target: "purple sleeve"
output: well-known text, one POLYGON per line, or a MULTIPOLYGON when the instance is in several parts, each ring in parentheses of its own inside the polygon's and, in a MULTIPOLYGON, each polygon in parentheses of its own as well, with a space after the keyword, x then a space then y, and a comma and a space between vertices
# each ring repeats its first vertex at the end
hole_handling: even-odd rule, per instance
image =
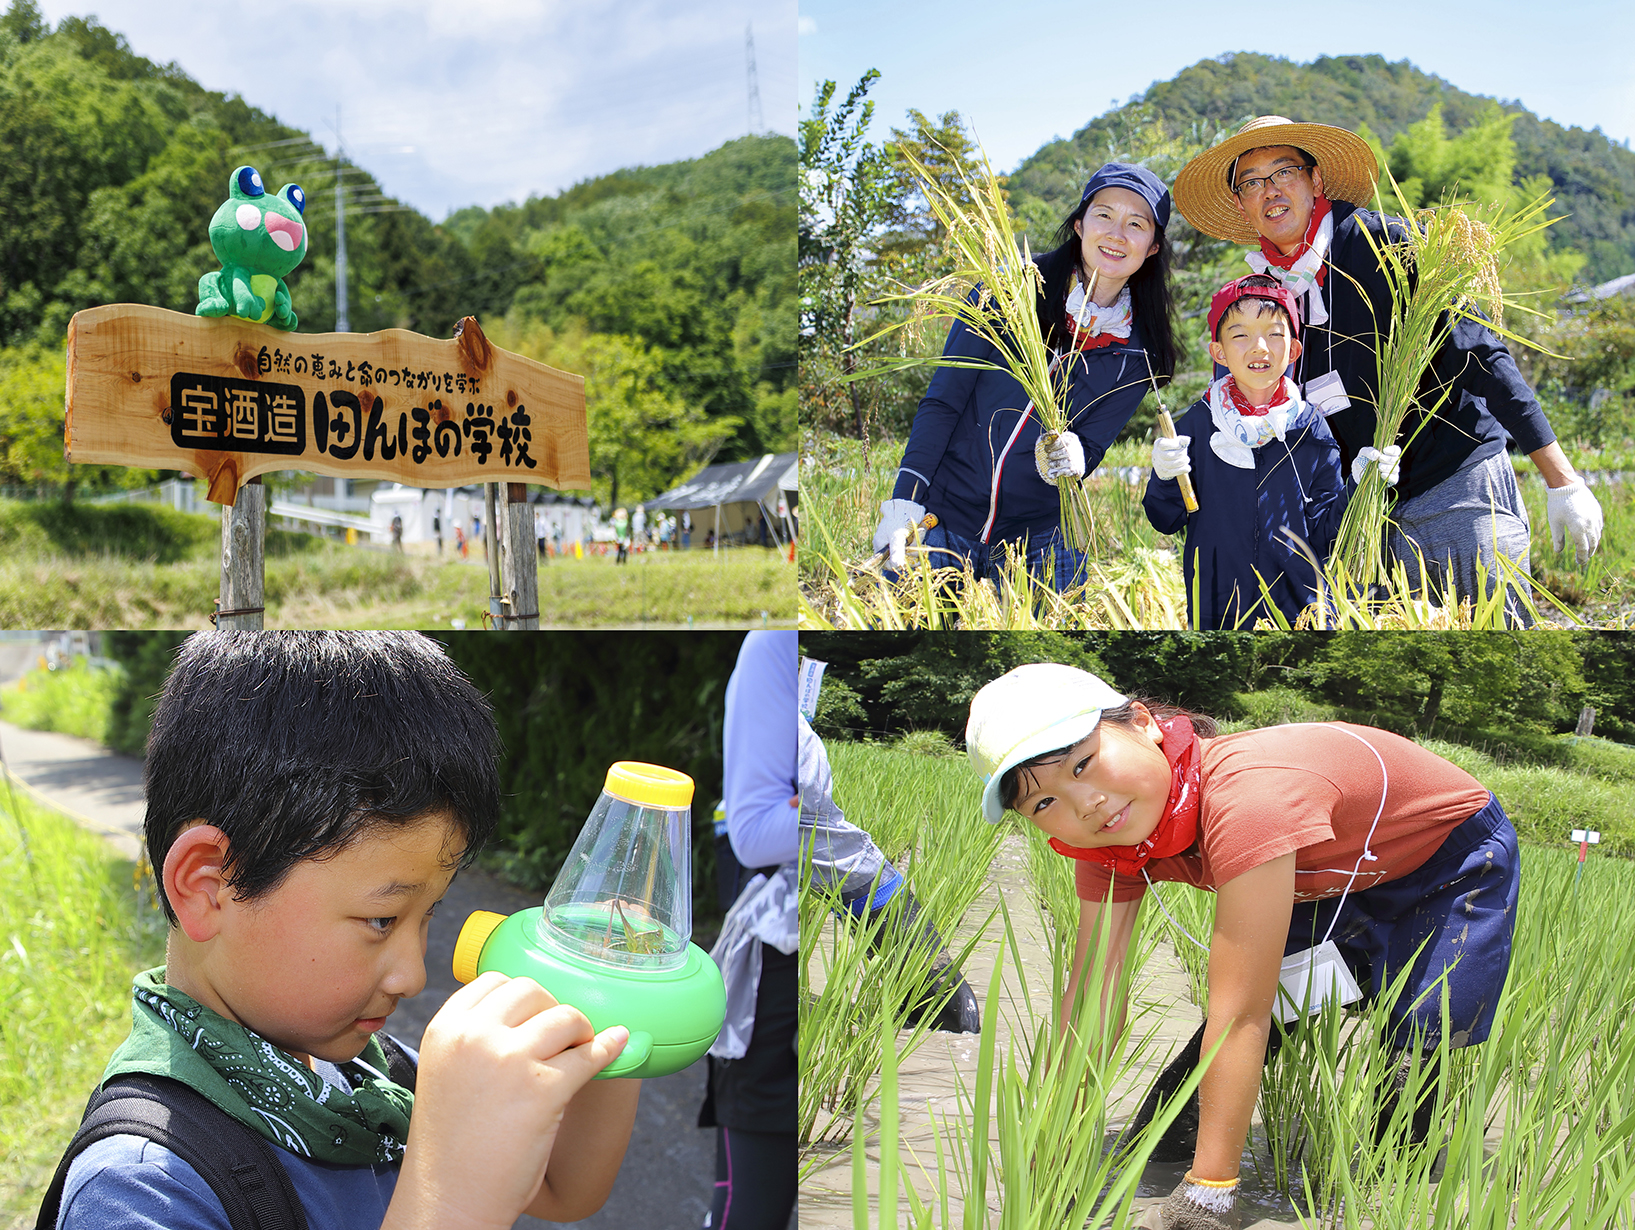
POLYGON ((789 802, 797 796, 797 634, 793 631, 755 631, 746 635, 727 687, 724 738, 724 797, 729 840, 740 863, 747 868, 775 866, 794 861, 798 851, 798 812, 789 802))

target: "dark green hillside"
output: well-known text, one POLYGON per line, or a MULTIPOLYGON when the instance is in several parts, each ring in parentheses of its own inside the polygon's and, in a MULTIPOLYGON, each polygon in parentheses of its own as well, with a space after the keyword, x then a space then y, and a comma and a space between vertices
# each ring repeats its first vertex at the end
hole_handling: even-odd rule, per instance
MULTIPOLYGON (((1053 211, 1065 207, 1069 194, 1076 194, 1085 169, 1098 165, 1144 107, 1172 137, 1233 130, 1253 115, 1274 114, 1353 128, 1365 123, 1388 149, 1394 137, 1440 104, 1451 137, 1457 135, 1477 120, 1493 101, 1466 92, 1403 61, 1391 63, 1378 56, 1321 57, 1307 65, 1254 53, 1239 53, 1197 63, 1170 80, 1153 84, 1140 98, 1091 122, 1068 139, 1049 143, 1023 162, 1010 179, 1012 190, 1047 202, 1053 211)), ((1576 249, 1588 258, 1581 278, 1597 283, 1635 270, 1635 153, 1600 134, 1541 120, 1518 102, 1502 102, 1503 111, 1517 115, 1510 131, 1516 146, 1516 178, 1548 174, 1557 194, 1556 212, 1569 214, 1548 233, 1553 250, 1576 249)))

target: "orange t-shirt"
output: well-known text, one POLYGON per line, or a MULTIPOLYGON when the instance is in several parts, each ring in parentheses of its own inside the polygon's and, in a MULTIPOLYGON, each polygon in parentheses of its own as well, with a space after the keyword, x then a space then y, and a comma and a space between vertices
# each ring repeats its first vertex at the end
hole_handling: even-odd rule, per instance
MULTIPOLYGON (((1383 730, 1344 723, 1283 725, 1201 740, 1201 801, 1197 843, 1184 854, 1150 861, 1145 869, 1154 881, 1179 881, 1210 890, 1291 851, 1296 853, 1296 901, 1340 895, 1357 867, 1354 893, 1406 875, 1426 862, 1453 828, 1487 804, 1490 792, 1463 770, 1409 740, 1383 730), (1359 862, 1377 813, 1379 822, 1366 846, 1376 858, 1359 862)), ((1113 901, 1134 901, 1145 893, 1145 880, 1115 874, 1097 863, 1075 859, 1076 890, 1082 900, 1106 901, 1108 880, 1114 881, 1113 901)))

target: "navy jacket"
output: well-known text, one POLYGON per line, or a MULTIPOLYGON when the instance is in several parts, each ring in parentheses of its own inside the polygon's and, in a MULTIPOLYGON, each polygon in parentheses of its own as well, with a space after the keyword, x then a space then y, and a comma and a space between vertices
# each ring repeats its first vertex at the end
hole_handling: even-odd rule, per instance
MULTIPOLYGON (((1523 452, 1530 453, 1552 442, 1556 437, 1504 344, 1481 323, 1462 319, 1421 383, 1421 405, 1434 405, 1437 387, 1448 386, 1452 393, 1403 451, 1398 499, 1420 495, 1468 465, 1504 451, 1506 430, 1523 452)), ((1330 319, 1327 325, 1308 325, 1302 329, 1303 352, 1293 376, 1301 384, 1331 370, 1339 371, 1353 405, 1327 419, 1328 427, 1341 446, 1343 465, 1349 467, 1359 449, 1374 442, 1378 381, 1375 321, 1388 322, 1391 303, 1389 284, 1363 231, 1364 226, 1382 244, 1388 222, 1394 238, 1403 235, 1403 221, 1343 202, 1332 203, 1335 226, 1322 293, 1330 319)), ((1403 436, 1415 430, 1418 414, 1404 421, 1403 436)))
MULTIPOLYGON (((1032 453, 1041 429, 1035 412, 1015 432, 1028 401, 1019 382, 1007 372, 955 367, 938 367, 916 412, 892 497, 914 500, 936 514, 951 533, 977 541, 995 503, 989 542, 1039 539, 1060 528, 1060 504, 1057 489, 1039 478, 1032 453)), ((1132 416, 1149 386, 1149 362, 1137 327, 1128 342, 1073 354, 1068 399, 1070 425, 1083 443, 1087 473, 1092 472, 1132 416)), ((1000 351, 957 320, 944 347, 944 355, 1003 362, 1000 351)))
POLYGON ((1277 607, 1292 623, 1302 608, 1315 601, 1316 573, 1301 553, 1279 531, 1285 525, 1299 535, 1322 561, 1329 553, 1351 493, 1341 468, 1340 449, 1321 416, 1310 406, 1282 442, 1271 440, 1254 450, 1254 470, 1231 466, 1216 455, 1208 442, 1215 429, 1207 400, 1199 400, 1177 422, 1177 434, 1190 435, 1191 478, 1199 506, 1198 513, 1186 513, 1177 481, 1150 475, 1142 504, 1151 523, 1161 534, 1185 533, 1183 572, 1189 609, 1193 606, 1194 578, 1198 574, 1198 610, 1192 612, 1193 626, 1200 630, 1252 627, 1256 618, 1269 617, 1259 583, 1263 578, 1277 607))

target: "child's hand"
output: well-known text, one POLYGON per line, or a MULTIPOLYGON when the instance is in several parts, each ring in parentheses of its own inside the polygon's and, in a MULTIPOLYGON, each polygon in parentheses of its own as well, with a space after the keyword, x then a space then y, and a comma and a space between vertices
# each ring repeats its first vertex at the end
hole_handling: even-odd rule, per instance
POLYGON ((385 1226, 510 1227, 539 1192, 565 1108, 572 1097, 623 1050, 629 1032, 620 1025, 597 1034, 579 1010, 561 1004, 529 977, 512 979, 491 970, 455 992, 429 1024, 422 1041, 416 1097, 402 1173, 385 1226))
POLYGON ((1188 452, 1192 438, 1186 434, 1172 437, 1160 436, 1154 439, 1152 449, 1152 469, 1161 480, 1172 480, 1183 474, 1190 474, 1192 468, 1188 452))

